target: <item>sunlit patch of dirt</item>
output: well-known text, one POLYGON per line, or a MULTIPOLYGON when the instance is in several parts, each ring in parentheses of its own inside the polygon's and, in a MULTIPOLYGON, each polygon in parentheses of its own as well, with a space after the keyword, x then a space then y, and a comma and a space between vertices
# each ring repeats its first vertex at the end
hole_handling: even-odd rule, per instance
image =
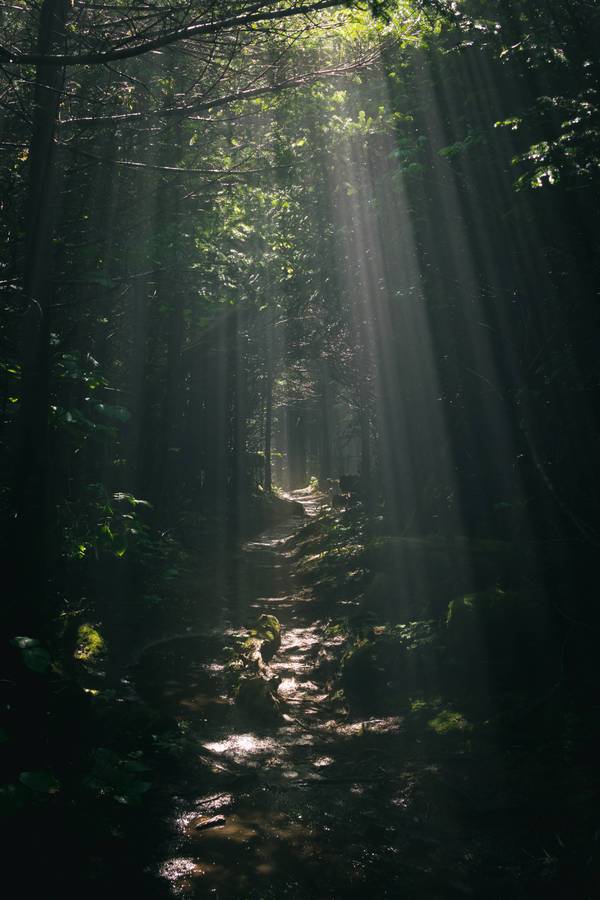
POLYGON ((391 806, 399 808, 403 810, 408 810, 413 801, 414 787, 414 781, 411 781, 393 794, 389 799, 389 802, 391 806))
POLYGON ((278 692, 280 696, 285 698, 289 697, 293 697, 298 687, 298 683, 294 676, 282 679, 281 683, 280 683, 278 692))
POLYGON ((180 896, 191 896, 196 893, 200 881, 210 876, 210 881, 222 879, 227 869, 223 866, 215 865, 205 861, 201 862, 193 858, 177 857, 166 861, 162 866, 159 873, 161 877, 169 882, 174 894, 180 896))
POLYGON ((194 859, 187 858, 173 858, 165 861, 161 867, 160 872, 161 876, 166 878, 171 881, 176 880, 184 876, 195 872, 200 868, 194 859))
POLYGON ((204 671, 214 674, 222 673, 225 667, 223 663, 216 662, 212 662, 204 665, 203 666, 204 671))
POLYGON ((313 766, 320 768, 331 766, 335 761, 333 757, 327 756, 322 756, 313 760, 313 766))
POLYGON ((263 736, 251 733, 243 733, 241 734, 232 734, 219 741, 204 743, 205 748, 237 763, 244 763, 249 764, 258 758, 263 763, 283 757, 284 750, 276 736, 263 736))
POLYGON ((278 598, 271 598, 267 599, 261 598, 258 602, 250 604, 250 608, 254 613, 254 618, 257 618, 259 613, 264 612, 277 614, 280 617, 285 614, 287 610, 292 610, 296 607, 293 598, 286 600, 278 598), (271 608, 269 608, 269 602, 271 602, 271 608))

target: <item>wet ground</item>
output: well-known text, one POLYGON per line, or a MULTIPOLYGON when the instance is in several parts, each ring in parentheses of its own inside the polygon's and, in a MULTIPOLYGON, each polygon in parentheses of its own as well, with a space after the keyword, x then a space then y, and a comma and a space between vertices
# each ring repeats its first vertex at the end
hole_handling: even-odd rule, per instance
MULTIPOLYGON (((152 872, 173 897, 290 898, 322 900, 368 896, 449 900, 468 896, 510 900, 533 895, 522 891, 522 837, 509 831, 513 811, 500 756, 474 767, 464 744, 425 738, 411 730, 402 716, 350 718, 330 689, 331 660, 341 639, 327 629, 313 596, 296 584, 292 556, 285 544, 302 523, 299 518, 272 529, 245 546, 238 577, 246 582, 231 604, 223 600, 198 614, 207 622, 191 628, 190 635, 160 642, 144 651, 134 674, 137 691, 155 708, 178 721, 186 749, 159 789, 163 836, 152 872), (243 717, 235 707, 226 675, 229 649, 262 612, 275 614, 282 623, 282 646, 270 664, 281 680, 279 692, 286 704, 282 721, 263 727, 243 717), (277 587, 263 597, 256 586, 277 587)), ((307 492, 293 495, 304 504, 308 515, 314 515, 321 501, 307 492)))

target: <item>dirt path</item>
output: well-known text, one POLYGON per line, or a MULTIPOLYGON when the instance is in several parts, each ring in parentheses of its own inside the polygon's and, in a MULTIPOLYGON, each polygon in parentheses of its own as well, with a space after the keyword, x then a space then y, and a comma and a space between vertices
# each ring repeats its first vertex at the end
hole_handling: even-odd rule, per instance
MULTIPOLYGON (((163 643, 145 653, 137 674, 138 689, 152 705, 177 718, 188 734, 188 743, 197 741, 198 760, 186 759, 185 781, 176 786, 164 858, 158 866, 161 876, 170 882, 174 895, 234 897, 329 896, 322 869, 325 860, 330 868, 339 856, 339 846, 327 847, 333 819, 338 819, 362 792, 351 789, 352 775, 339 773, 340 762, 331 755, 333 742, 339 745, 342 725, 331 710, 324 679, 316 669, 327 658, 323 623, 315 621, 311 593, 297 588, 286 544, 302 520, 294 520, 269 529, 258 539, 247 543, 243 549, 255 580, 286 588, 275 596, 257 597, 244 608, 229 610, 230 618, 256 619, 263 611, 276 615, 282 624, 282 646, 270 665, 280 678, 279 696, 285 701, 286 712, 280 726, 259 728, 238 716, 224 682, 225 645, 243 632, 240 621, 228 628, 224 642, 218 631, 163 643), (222 817, 205 829, 205 820, 212 816, 222 817)), ((292 498, 303 503, 308 516, 315 515, 323 499, 306 492, 295 492, 292 498)))
MULTIPOLYGON (((400 716, 349 720, 329 695, 330 660, 340 639, 318 619, 312 593, 298 587, 286 542, 302 521, 297 519, 272 529, 244 547, 248 583, 278 586, 271 597, 247 592, 247 603, 224 610, 227 626, 167 642, 145 652, 137 672, 137 690, 155 707, 178 721, 186 748, 161 787, 164 837, 153 869, 171 896, 219 898, 325 900, 360 897, 417 897, 421 900, 442 900, 478 896, 465 872, 473 869, 473 855, 482 851, 478 826, 464 819, 465 798, 456 789, 466 759, 452 753, 442 769, 422 751, 421 737, 409 734, 400 716), (242 718, 235 708, 226 681, 227 646, 262 612, 274 613, 282 624, 282 647, 270 664, 281 679, 279 691, 287 710, 281 723, 263 727, 242 718), (445 786, 444 777, 452 766, 452 787, 445 786)), ((292 495, 314 516, 321 501, 308 493, 292 495)))

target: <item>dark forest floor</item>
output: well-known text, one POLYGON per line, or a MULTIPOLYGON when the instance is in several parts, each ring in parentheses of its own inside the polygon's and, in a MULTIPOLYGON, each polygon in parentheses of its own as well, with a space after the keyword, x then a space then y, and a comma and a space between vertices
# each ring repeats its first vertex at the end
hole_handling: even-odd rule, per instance
MULTIPOLYGON (((142 647, 132 646, 131 664, 98 732, 87 768, 85 790, 64 791, 19 818, 13 834, 26 873, 23 896, 37 896, 43 884, 50 896, 104 896, 254 898, 329 900, 365 896, 452 900, 465 897, 508 900, 579 898, 593 900, 599 895, 596 800, 600 786, 589 744, 581 743, 582 726, 574 712, 565 713, 560 687, 493 693, 481 680, 481 671, 432 654, 445 620, 432 618, 397 626, 385 625, 391 570, 409 566, 415 552, 421 561, 426 543, 413 539, 400 545, 371 532, 359 512, 319 510, 323 498, 307 491, 294 493, 311 518, 281 521, 231 555, 218 578, 207 561, 185 575, 185 602, 170 633, 148 638, 142 647), (262 613, 276 615, 282 626, 282 645, 270 662, 270 673, 278 677, 282 716, 273 719, 242 710, 234 701, 236 649, 262 613), (397 661, 415 655, 417 669, 397 669, 397 661), (35 854, 38 869, 27 873, 26 862, 35 854)), ((422 567, 439 591, 448 574, 439 562, 422 567)))
MULTIPOLYGON (((184 739, 173 772, 159 788, 163 835, 150 869, 178 896, 328 898, 363 896, 437 898, 591 898, 596 895, 593 856, 596 835, 591 818, 589 773, 577 765, 570 771, 562 742, 547 728, 552 704, 515 695, 512 709, 497 709, 474 689, 462 704, 444 694, 443 683, 398 702, 391 683, 374 682, 368 669, 363 672, 367 689, 353 690, 350 648, 367 646, 369 628, 382 638, 384 629, 365 616, 360 569, 347 564, 338 542, 337 561, 345 575, 336 586, 324 554, 309 553, 327 528, 325 521, 315 519, 299 531, 298 521, 279 525, 245 546, 243 588, 212 632, 159 644, 144 654, 135 673, 135 684, 146 702, 177 722, 184 739), (275 614, 282 625, 282 644, 270 667, 281 680, 278 693, 285 705, 282 720, 262 723, 235 707, 227 679, 228 650, 261 613, 275 614)), ((319 499, 308 493, 294 495, 315 515, 319 499)), ((352 558, 354 547, 351 523, 342 543, 352 558)))

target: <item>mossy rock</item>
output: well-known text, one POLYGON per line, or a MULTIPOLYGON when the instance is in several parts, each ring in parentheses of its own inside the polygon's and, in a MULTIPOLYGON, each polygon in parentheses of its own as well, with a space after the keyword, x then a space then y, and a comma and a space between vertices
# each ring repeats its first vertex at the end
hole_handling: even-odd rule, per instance
MULTIPOLYGON (((511 545, 500 541, 480 541, 457 537, 451 541, 440 537, 385 536, 371 539, 365 548, 362 564, 373 573, 384 573, 403 615, 402 605, 406 607, 406 615, 427 616, 443 616, 452 598, 463 593, 475 592, 493 583, 509 583, 517 567, 511 545)), ((378 587, 374 581, 373 591, 378 587)))
POLYGON ((260 653, 265 663, 268 663, 279 649, 281 645, 281 625, 278 619, 274 615, 266 614, 261 614, 258 620, 255 630, 256 637, 260 642, 260 653))
POLYGON ((373 633, 368 637, 360 637, 343 656, 341 674, 341 685, 351 704, 377 711, 405 706, 412 695, 431 692, 438 686, 441 651, 439 639, 439 623, 432 621, 421 621, 386 629, 379 633, 373 633))
POLYGON ((237 708, 257 721, 271 721, 281 719, 282 711, 281 703, 276 694, 276 689, 270 680, 260 675, 243 676, 238 683, 235 698, 237 708))
POLYGON ((461 655, 502 654, 508 644, 513 643, 516 632, 522 632, 525 625, 528 636, 533 625, 529 611, 518 594, 495 587, 484 591, 464 595, 455 599, 449 604, 446 625, 449 646, 452 653, 461 655))
POLYGON ((446 622, 446 633, 449 662, 456 672, 462 672, 471 689, 475 688, 480 675, 490 688, 509 688, 526 678, 529 685, 537 679, 548 677, 547 668, 551 660, 553 643, 549 629, 549 620, 541 603, 518 594, 495 587, 487 590, 458 597, 449 604, 446 622))

